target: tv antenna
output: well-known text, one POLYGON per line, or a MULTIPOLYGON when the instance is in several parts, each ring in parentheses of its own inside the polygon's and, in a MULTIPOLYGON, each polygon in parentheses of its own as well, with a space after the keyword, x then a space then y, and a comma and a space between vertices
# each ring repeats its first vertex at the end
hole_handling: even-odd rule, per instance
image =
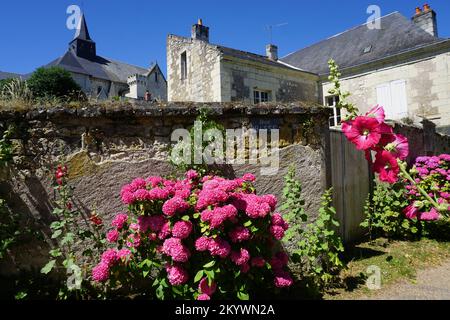
POLYGON ((281 27, 289 24, 286 22, 283 23, 281 23, 273 25, 267 25, 266 28, 269 32, 269 36, 270 44, 272 44, 273 38, 273 28, 276 27, 281 27))

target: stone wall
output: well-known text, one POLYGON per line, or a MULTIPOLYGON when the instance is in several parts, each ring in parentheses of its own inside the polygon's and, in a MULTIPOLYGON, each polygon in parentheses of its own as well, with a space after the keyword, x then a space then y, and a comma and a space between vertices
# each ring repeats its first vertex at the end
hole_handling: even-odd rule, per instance
MULTIPOLYGON (((167 158, 172 131, 178 128, 189 128, 198 114, 198 107, 208 107, 212 117, 226 128, 249 128, 262 129, 280 128, 280 170, 273 176, 261 176, 260 165, 243 164, 223 167, 223 172, 229 177, 239 176, 246 172, 253 172, 257 177, 256 187, 259 193, 272 193, 280 197, 284 182, 283 178, 290 165, 294 165, 303 184, 303 195, 308 213, 314 216, 318 211, 321 193, 330 185, 329 173, 327 169, 329 136, 327 123, 329 115, 328 110, 317 106, 299 104, 258 107, 236 104, 159 104, 135 103, 134 105, 100 106, 89 106, 79 109, 57 107, 50 109, 36 109, 19 112, 0 110, 0 128, 13 123, 17 129, 14 138, 14 161, 10 168, 0 173, 0 198, 6 199, 11 210, 37 221, 45 231, 51 221, 54 195, 51 185, 53 170, 60 156, 64 156, 69 169, 69 181, 74 188, 75 204, 85 215, 95 208, 108 225, 113 215, 124 209, 119 198, 120 188, 134 178, 175 173, 167 158)), ((34 261, 38 265, 45 262, 45 244, 39 245, 40 250, 36 251, 36 244, 29 246, 22 243, 17 263, 28 266, 34 261)), ((12 269, 1 266, 0 272, 5 272, 12 269)))

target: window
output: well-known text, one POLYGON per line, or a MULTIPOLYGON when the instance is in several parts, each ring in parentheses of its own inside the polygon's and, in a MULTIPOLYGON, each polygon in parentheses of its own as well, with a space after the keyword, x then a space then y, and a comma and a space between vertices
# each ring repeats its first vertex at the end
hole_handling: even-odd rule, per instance
POLYGON ((270 101, 270 92, 266 91, 264 91, 254 90, 254 104, 257 104, 270 101))
POLYGON ((377 102, 379 105, 384 107, 386 119, 397 120, 401 119, 408 116, 407 102, 406 91, 406 80, 397 80, 377 86, 376 90, 377 96, 377 102))
POLYGON ((329 119, 329 125, 330 127, 337 126, 341 124, 341 112, 340 108, 336 108, 339 101, 339 96, 329 96, 327 97, 326 98, 326 104, 328 107, 333 108, 333 114, 329 119))
POLYGON ((158 73, 159 72, 155 71, 154 77, 156 84, 158 81, 158 73))
POLYGON ((183 80, 187 78, 187 56, 186 52, 183 52, 181 55, 181 79, 183 80))

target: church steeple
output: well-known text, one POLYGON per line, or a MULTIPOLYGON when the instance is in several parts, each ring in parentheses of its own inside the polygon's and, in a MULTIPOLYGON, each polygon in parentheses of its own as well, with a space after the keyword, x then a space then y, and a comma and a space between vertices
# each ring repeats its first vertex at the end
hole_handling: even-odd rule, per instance
POLYGON ((77 56, 90 60, 96 59, 96 43, 91 39, 89 34, 85 17, 83 12, 80 18, 75 35, 74 39, 69 43, 69 49, 74 51, 77 56))

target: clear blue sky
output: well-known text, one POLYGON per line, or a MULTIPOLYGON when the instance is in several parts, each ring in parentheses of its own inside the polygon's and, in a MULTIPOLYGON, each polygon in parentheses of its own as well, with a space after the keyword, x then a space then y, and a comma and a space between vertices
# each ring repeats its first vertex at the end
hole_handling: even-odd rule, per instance
MULTIPOLYGON (((80 5, 84 9, 91 37, 97 42, 97 54, 110 58, 145 67, 157 60, 165 73, 166 67, 166 51, 165 42, 167 33, 189 36, 191 25, 201 18, 210 28, 210 42, 238 49, 263 54, 265 46, 270 40, 266 25, 287 24, 273 28, 273 42, 278 45, 280 57, 284 55, 365 22, 369 16, 366 12, 368 6, 372 4, 380 5, 382 16, 397 10, 409 18, 414 14, 415 7, 423 5, 426 0, 384 0, 380 1, 354 0, 348 1, 326 0, 307 1, 293 0, 229 0, 225 1, 205 0, 145 0, 128 0, 124 1, 108 0, 47 0, 31 1, 16 0, 0 2, 0 70, 21 73, 31 72, 37 67, 47 63, 66 52, 68 42, 73 38, 74 32, 66 27, 67 7, 72 4, 80 5)), ((429 3, 438 15, 438 28, 440 37, 450 37, 450 5, 447 0, 430 0, 429 3)))

